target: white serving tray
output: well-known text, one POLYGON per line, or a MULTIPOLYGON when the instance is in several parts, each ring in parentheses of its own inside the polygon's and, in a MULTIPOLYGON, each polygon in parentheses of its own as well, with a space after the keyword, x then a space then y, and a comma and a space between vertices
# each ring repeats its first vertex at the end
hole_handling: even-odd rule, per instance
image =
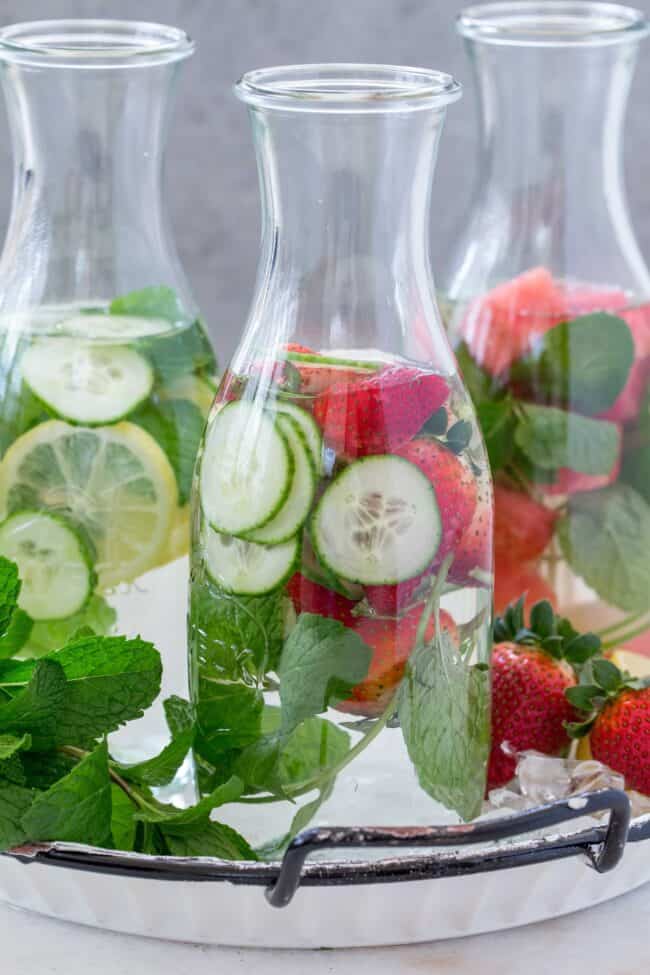
POLYGON ((466 848, 384 860, 308 862, 302 872, 302 883, 291 903, 279 910, 268 903, 263 891, 278 878, 279 864, 234 864, 206 858, 187 860, 112 853, 63 843, 23 849, 26 862, 13 855, 0 857, 0 898, 17 907, 60 919, 115 931, 186 942, 257 947, 331 948, 402 944, 466 936, 523 925, 580 910, 608 900, 650 881, 650 815, 633 821, 630 838, 620 863, 610 872, 599 874, 587 860, 599 853, 606 826, 577 822, 574 829, 529 839, 484 845, 467 855, 466 848), (453 876, 455 868, 472 861, 471 873, 453 876), (503 868, 504 864, 529 860, 529 865, 503 868), (567 858, 530 862, 549 855, 567 858), (413 879, 428 873, 435 879, 413 879))

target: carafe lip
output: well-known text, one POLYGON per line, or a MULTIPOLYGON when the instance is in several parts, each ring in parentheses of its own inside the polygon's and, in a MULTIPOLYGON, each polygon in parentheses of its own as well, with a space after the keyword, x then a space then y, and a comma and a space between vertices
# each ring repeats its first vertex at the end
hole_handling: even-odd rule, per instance
POLYGON ((464 8, 457 17, 457 27, 460 34, 471 40, 498 45, 541 47, 559 47, 600 46, 640 40, 650 33, 650 21, 642 10, 614 3, 583 0, 508 0, 508 2, 480 3, 464 8))
POLYGON ((279 66, 249 71, 234 86, 235 94, 249 105, 265 108, 307 112, 370 113, 404 112, 422 109, 442 108, 461 97, 462 86, 448 73, 424 68, 379 64, 347 63, 317 63, 279 66))
POLYGON ((193 41, 183 29, 161 24, 131 20, 79 18, 19 22, 0 28, 0 61, 37 67, 95 68, 123 68, 166 63, 184 59, 192 54, 195 46, 193 41))

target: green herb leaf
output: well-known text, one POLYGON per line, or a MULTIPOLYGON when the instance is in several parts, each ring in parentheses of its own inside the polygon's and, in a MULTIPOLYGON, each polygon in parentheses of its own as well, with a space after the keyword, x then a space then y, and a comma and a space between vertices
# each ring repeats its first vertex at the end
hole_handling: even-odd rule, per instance
POLYGON ((16 607, 21 585, 16 564, 1 556, 0 557, 0 637, 4 636, 8 630, 12 616, 16 607))
POLYGON ((201 322, 197 321, 185 327, 172 328, 169 332, 141 338, 136 346, 150 361, 154 369, 158 383, 164 387, 180 377, 203 371, 214 374, 217 367, 210 343, 201 322))
POLYGON ((160 827, 170 853, 175 856, 186 857, 208 856, 228 860, 258 860, 256 855, 243 836, 227 825, 216 822, 208 821, 185 826, 169 826, 165 824, 160 827))
POLYGON ((141 317, 146 318, 161 318, 173 323, 186 321, 187 317, 174 290, 165 286, 151 286, 139 290, 135 290, 113 300, 109 307, 110 314, 141 317))
POLYGON ((477 405, 488 399, 492 399, 499 390, 499 382, 476 363, 466 343, 462 342, 455 349, 457 363, 465 384, 473 401, 477 405))
POLYGON ((438 437, 444 435, 447 430, 448 422, 448 416, 446 408, 443 406, 436 410, 427 420, 419 432, 418 436, 428 435, 438 437))
POLYGON ((583 684, 571 687, 565 689, 565 695, 571 704, 580 710, 589 712, 593 709, 594 699, 601 694, 601 688, 594 684, 583 684))
POLYGON ((29 615, 20 608, 16 608, 13 613, 7 629, 3 636, 0 639, 0 659, 5 659, 13 656, 23 649, 29 638, 33 627, 33 622, 29 615))
POLYGON ((198 643, 197 654, 205 663, 206 670, 234 680, 263 674, 276 667, 284 643, 286 601, 281 591, 261 596, 230 596, 221 592, 216 593, 207 585, 203 590, 192 594, 191 612, 194 620, 201 620, 195 638, 198 643))
POLYGON ((163 706, 167 723, 172 737, 176 738, 185 732, 194 728, 195 719, 193 706, 190 702, 176 695, 172 695, 163 702, 163 706))
POLYGON ((434 644, 418 647, 407 664, 399 699, 399 716, 407 749, 422 788, 432 797, 468 821, 479 814, 484 796, 490 737, 489 673, 485 666, 469 665, 462 660, 445 631, 437 636, 434 644))
POLYGON ((156 698, 160 690, 161 670, 160 656, 152 644, 137 638, 89 636, 74 640, 61 650, 50 654, 38 661, 0 661, 0 688, 5 684, 15 687, 30 680, 36 666, 44 661, 51 661, 62 666, 66 680, 64 709, 57 722, 56 737, 58 743, 83 747, 93 746, 96 739, 118 728, 127 721, 141 717, 145 710, 156 698))
POLYGON ((506 398, 501 400, 487 401, 477 404, 477 416, 484 438, 492 470, 496 471, 505 467, 511 459, 514 449, 514 434, 517 423, 510 399, 506 398))
POLYGON ((568 502, 568 514, 558 522, 557 532, 562 552, 572 569, 607 602, 629 612, 642 612, 647 609, 650 590, 650 506, 629 486, 616 484, 601 490, 573 495, 568 502))
POLYGON ((619 431, 615 424, 602 420, 593 419, 552 407, 518 404, 522 419, 515 430, 515 442, 533 464, 543 469, 569 468, 574 471, 594 475, 609 473, 615 465, 619 449, 619 431))
POLYGON ((0 761, 6 760, 23 750, 27 750, 31 747, 32 739, 29 734, 25 734, 20 737, 8 734, 0 734, 0 761))
POLYGON ((241 750, 259 738, 263 698, 261 692, 255 687, 200 675, 198 688, 197 727, 195 746, 197 753, 216 766, 228 753, 241 750))
POLYGON ((35 841, 53 840, 101 845, 109 843, 111 828, 111 791, 108 768, 108 753, 106 743, 102 742, 95 750, 83 759, 66 775, 45 792, 38 795, 21 820, 28 838, 35 841))
POLYGON ((373 652, 355 632, 336 620, 309 613, 303 613, 285 643, 279 666, 283 730, 287 733, 305 719, 322 712, 334 701, 345 699, 355 685, 367 675, 373 652))
POLYGON ((186 809, 180 809, 172 805, 156 803, 156 808, 139 811, 136 815, 137 820, 144 822, 164 824, 169 827, 190 825, 208 819, 213 810, 225 804, 236 801, 243 793, 244 784, 238 777, 233 776, 226 782, 220 785, 211 793, 203 798, 196 804, 186 809))
POLYGON ((32 669, 29 682, 10 699, 0 704, 0 730, 7 733, 30 734, 35 748, 48 748, 53 745, 57 735, 65 705, 66 689, 66 678, 62 668, 57 662, 42 660, 32 669))
POLYGON ((188 503, 191 487, 195 460, 200 444, 205 422, 204 417, 197 405, 187 399, 169 399, 155 404, 149 401, 131 416, 130 420, 140 426, 154 438, 165 453, 175 474, 178 488, 180 506, 188 503))
POLYGON ((530 613, 530 623, 531 629, 543 639, 553 635, 555 627, 555 615, 551 604, 545 599, 534 604, 530 613))
POLYGON ((136 808, 131 800, 120 787, 112 783, 111 787, 111 834, 114 848, 118 850, 130 851, 134 849, 135 844, 137 823, 135 817, 136 808))
POLYGON ((34 797, 33 791, 18 784, 0 779, 0 851, 8 850, 25 842, 28 837, 22 824, 23 817, 28 812, 34 797))
POLYGON ((164 786, 172 782, 188 754, 194 739, 194 728, 192 727, 174 737, 170 743, 157 755, 149 759, 136 764, 128 765, 115 764, 116 769, 123 778, 129 781, 145 785, 149 787, 164 786))
POLYGON ((26 782, 30 787, 45 791, 70 772, 76 764, 76 759, 59 751, 50 751, 44 752, 28 751, 21 754, 21 762, 24 770, 26 782))
POLYGON ((590 415, 602 412, 610 408, 624 387, 634 360, 634 343, 629 325, 621 318, 603 311, 574 318, 558 325, 545 333, 536 343, 531 354, 514 365, 510 380, 536 400, 590 415))
POLYGON ((31 656, 39 657, 63 647, 77 636, 84 627, 89 627, 94 635, 100 636, 109 634, 117 620, 117 612, 101 595, 94 593, 82 610, 62 620, 33 623, 25 651, 31 656))
POLYGON ((617 692, 622 685, 622 674, 618 667, 610 661, 603 658, 593 660, 592 664, 594 676, 599 687, 608 692, 617 692))

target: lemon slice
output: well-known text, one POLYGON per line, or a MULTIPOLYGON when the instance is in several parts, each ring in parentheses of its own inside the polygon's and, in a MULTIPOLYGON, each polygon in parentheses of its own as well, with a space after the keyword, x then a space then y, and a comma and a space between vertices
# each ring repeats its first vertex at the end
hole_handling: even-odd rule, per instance
POLYGON ((218 383, 217 378, 213 381, 203 376, 188 373, 171 381, 160 388, 159 393, 161 400, 178 399, 186 399, 194 403, 200 410, 203 415, 207 416, 214 400, 218 383))
POLYGON ((73 427, 56 419, 39 425, 16 440, 0 463, 0 514, 2 518, 20 509, 42 510, 61 514, 85 532, 95 549, 95 568, 102 589, 133 580, 158 563, 167 544, 178 501, 175 476, 167 457, 153 438, 138 426, 127 422, 89 429, 73 427))

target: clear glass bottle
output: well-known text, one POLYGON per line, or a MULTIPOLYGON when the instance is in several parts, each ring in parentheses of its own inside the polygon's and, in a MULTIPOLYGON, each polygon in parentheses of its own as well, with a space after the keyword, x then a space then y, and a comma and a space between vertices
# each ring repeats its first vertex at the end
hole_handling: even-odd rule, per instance
POLYGON ((630 643, 650 652, 650 479, 650 276, 635 239, 626 201, 622 170, 622 135, 627 96, 640 42, 648 35, 649 23, 640 11, 608 3, 512 2, 468 7, 459 18, 478 88, 481 126, 479 178, 472 206, 440 281, 449 332, 483 427, 495 479, 495 607, 497 611, 526 589, 530 600, 547 597, 581 629, 602 629, 608 644, 630 643))
MULTIPOLYGON (((0 72, 7 105, 15 158, 13 205, 0 268, 0 554, 17 560, 23 581, 20 604, 33 623, 20 652, 37 656, 62 644, 85 625, 100 633, 140 634, 160 647, 165 663, 165 691, 186 688, 182 613, 189 549, 189 495, 194 457, 214 391, 215 360, 171 239, 162 198, 162 159, 172 89, 180 65, 194 47, 182 30, 134 22, 70 20, 17 24, 0 30, 0 72)), ((156 737, 166 733, 161 709, 155 710, 121 742, 143 753, 156 751, 156 737)))
POLYGON ((235 90, 249 108, 257 151, 264 216, 258 284, 245 333, 219 388, 197 467, 191 576, 190 670, 199 728, 195 753, 203 790, 235 773, 245 785, 243 797, 219 812, 253 844, 273 851, 307 823, 423 823, 471 818, 479 811, 484 791, 488 736, 488 666, 491 602, 491 485, 484 447, 437 311, 428 253, 430 186, 444 109, 461 94, 453 78, 436 72, 383 66, 317 65, 263 70, 246 75, 235 90))

